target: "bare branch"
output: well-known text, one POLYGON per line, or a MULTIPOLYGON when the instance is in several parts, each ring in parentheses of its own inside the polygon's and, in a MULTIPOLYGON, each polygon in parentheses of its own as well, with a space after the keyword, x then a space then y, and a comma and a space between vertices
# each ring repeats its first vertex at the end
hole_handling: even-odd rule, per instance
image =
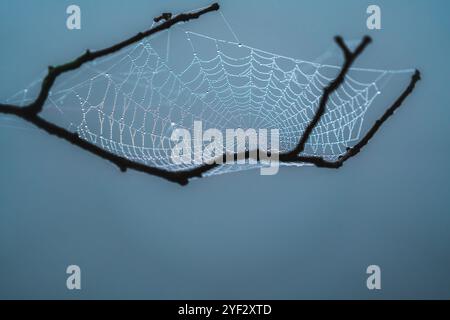
MULTIPOLYGON (((168 19, 164 22, 144 32, 140 32, 134 36, 113 46, 98 51, 92 52, 88 50, 82 55, 76 59, 68 63, 56 67, 50 66, 48 69, 48 73, 43 82, 40 93, 35 101, 25 108, 36 114, 42 111, 43 106, 48 97, 49 92, 57 77, 64 73, 80 68, 83 64, 116 52, 126 47, 154 34, 170 28, 174 25, 180 22, 186 22, 193 19, 197 19, 201 16, 209 12, 216 11, 220 8, 218 3, 214 3, 208 7, 196 12, 188 13, 182 13, 172 18, 168 19)), ((166 18, 168 17, 166 13, 166 18)))
MULTIPOLYGON (((31 123, 49 133, 67 141, 97 156, 113 163, 123 172, 129 169, 160 177, 172 182, 187 186, 189 180, 196 177, 200 178, 206 173, 228 161, 240 159, 248 160, 256 155, 256 160, 261 162, 259 149, 253 152, 247 151, 230 155, 224 154, 216 158, 215 162, 211 164, 204 164, 191 169, 179 171, 172 171, 150 166, 119 156, 83 139, 76 133, 71 132, 52 123, 39 116, 46 101, 49 93, 57 77, 62 74, 79 68, 85 63, 116 52, 153 34, 168 29, 178 22, 196 19, 209 12, 219 10, 219 5, 215 3, 210 6, 197 12, 180 14, 172 18, 172 14, 165 13, 154 19, 159 21, 166 20, 157 26, 124 41, 105 49, 93 52, 87 51, 83 55, 68 63, 57 67, 50 67, 47 75, 44 79, 39 95, 34 102, 27 106, 23 107, 12 105, 0 104, 0 113, 13 115, 21 118, 31 123)), ((371 41, 370 37, 365 36, 355 51, 351 52, 346 45, 341 37, 336 37, 335 40, 343 52, 345 60, 342 68, 336 78, 325 88, 315 115, 300 138, 297 146, 291 151, 278 154, 280 162, 298 162, 314 164, 319 167, 338 168, 347 160, 359 153, 380 128, 385 121, 401 106, 403 102, 413 91, 417 82, 421 78, 418 70, 412 78, 410 84, 398 99, 372 127, 359 143, 349 150, 335 162, 329 161, 321 157, 308 156, 300 156, 311 134, 325 113, 327 103, 331 94, 342 85, 351 66, 356 59, 371 41)), ((264 152, 267 156, 271 156, 271 152, 264 152)))
POLYGON ((382 117, 380 117, 362 139, 353 147, 348 149, 346 153, 338 160, 338 163, 343 164, 347 160, 352 157, 358 154, 361 150, 373 137, 381 127, 394 113, 401 106, 404 101, 413 91, 417 83, 421 78, 420 70, 416 70, 410 81, 408 86, 398 99, 394 102, 392 106, 386 110, 382 117))
POLYGON ((65 140, 79 147, 113 163, 119 167, 124 173, 127 169, 131 169, 142 172, 161 177, 173 182, 183 185, 188 184, 188 177, 195 177, 203 173, 203 169, 191 170, 188 175, 181 171, 177 172, 173 172, 159 168, 147 166, 141 163, 130 160, 107 151, 85 140, 81 139, 78 135, 47 121, 39 116, 57 77, 64 73, 80 68, 83 64, 116 52, 149 36, 167 29, 180 22, 196 19, 205 14, 219 9, 219 5, 215 3, 210 6, 196 12, 188 13, 183 13, 167 20, 159 25, 144 32, 141 32, 134 36, 124 41, 105 49, 93 52, 87 50, 84 54, 72 61, 63 65, 56 67, 49 66, 47 76, 44 78, 39 95, 34 102, 27 106, 23 107, 11 105, 0 104, 0 113, 15 115, 31 123, 49 133, 65 140))
POLYGON ((341 37, 338 36, 334 39, 343 51, 345 59, 344 65, 336 78, 324 89, 323 94, 319 103, 319 106, 313 118, 302 135, 298 144, 294 149, 283 156, 283 159, 288 160, 288 158, 294 159, 296 156, 303 152, 306 144, 309 139, 312 132, 319 122, 322 117, 325 113, 327 104, 330 96, 334 91, 338 89, 345 80, 345 77, 356 58, 361 54, 368 44, 372 41, 370 37, 365 36, 360 44, 353 53, 348 49, 341 37))

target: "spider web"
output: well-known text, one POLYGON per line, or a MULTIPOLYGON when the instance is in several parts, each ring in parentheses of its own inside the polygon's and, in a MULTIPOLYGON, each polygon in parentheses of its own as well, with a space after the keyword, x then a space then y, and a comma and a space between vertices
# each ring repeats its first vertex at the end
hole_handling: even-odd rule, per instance
MULTIPOLYGON (((119 52, 84 65, 78 70, 61 76, 55 84, 44 107, 45 117, 79 134, 84 139, 120 156, 152 166, 174 171, 193 168, 195 164, 174 164, 170 158, 175 142, 170 139, 174 128, 185 128, 192 132, 193 121, 202 121, 203 129, 216 128, 223 132, 227 129, 279 129, 280 151, 288 151, 295 147, 317 108, 324 88, 333 80, 339 71, 340 67, 286 57, 241 44, 228 23, 224 20, 237 41, 223 40, 178 27, 144 40, 119 52)), ((343 85, 330 96, 326 113, 314 130, 306 146, 304 154, 322 156, 332 161, 340 156, 360 138, 363 122, 368 109, 381 93, 382 88, 393 75, 413 72, 409 70, 394 71, 353 68, 348 74, 343 85)), ((39 90, 41 81, 36 81, 26 89, 13 96, 8 102, 25 105, 33 100, 39 90)), ((206 174, 210 175, 259 167, 263 164, 234 164, 222 166, 206 174)), ((284 164, 301 166, 302 164, 284 164)))

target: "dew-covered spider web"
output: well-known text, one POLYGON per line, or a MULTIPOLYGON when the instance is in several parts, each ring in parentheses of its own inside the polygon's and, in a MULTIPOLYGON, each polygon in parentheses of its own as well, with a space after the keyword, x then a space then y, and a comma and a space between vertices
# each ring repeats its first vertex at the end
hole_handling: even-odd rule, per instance
MULTIPOLYGON (((115 154, 152 166, 174 171, 193 168, 195 164, 174 164, 171 158, 172 149, 176 143, 170 139, 174 128, 184 128, 192 131, 194 121, 202 121, 204 129, 213 128, 221 130, 242 128, 267 129, 278 129, 280 133, 280 151, 288 151, 296 145, 318 106, 323 89, 339 73, 340 67, 316 62, 311 62, 272 53, 240 43, 232 30, 234 40, 224 40, 186 29, 186 23, 146 39, 109 56, 94 61, 58 78, 44 107, 43 116, 52 121, 78 134, 83 138, 115 154)), ((313 132, 306 146, 304 155, 319 155, 331 160, 340 156, 360 138, 365 117, 369 108, 381 94, 383 88, 392 77, 399 74, 411 74, 412 70, 396 71, 352 68, 346 77, 345 82, 329 99, 326 113, 313 132)), ((7 102, 25 105, 36 97, 41 81, 37 81, 16 95, 7 102)), ((262 164, 250 165, 234 165, 223 165, 207 173, 209 175, 258 167, 262 164)))

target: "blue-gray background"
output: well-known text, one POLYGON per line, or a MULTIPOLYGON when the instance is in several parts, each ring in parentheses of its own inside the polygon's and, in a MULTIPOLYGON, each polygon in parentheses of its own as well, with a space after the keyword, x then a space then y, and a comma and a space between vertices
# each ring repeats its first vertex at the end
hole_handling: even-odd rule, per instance
MULTIPOLYGON (((349 39, 357 39, 368 32, 375 41, 358 62, 361 66, 394 69, 416 67, 422 70, 423 80, 405 105, 361 154, 338 171, 310 168, 283 168, 277 176, 261 177, 256 170, 198 180, 183 188, 156 178, 132 172, 124 174, 108 163, 25 124, 18 125, 2 118, 0 131, 0 298, 151 298, 155 299, 198 298, 272 299, 325 298, 450 298, 450 202, 449 198, 450 114, 448 80, 450 55, 448 1, 332 1, 222 0, 222 10, 243 42, 255 47, 285 55, 313 60, 331 46, 333 35, 340 34, 349 39), (65 268, 75 263, 82 268, 82 291, 68 291, 65 286, 65 268), (365 24, 368 4, 379 4, 382 9, 382 31, 369 32, 365 24), (382 291, 369 291, 366 287, 366 267, 372 263, 382 267, 382 291)), ((24 87, 49 64, 62 63, 78 55, 86 48, 94 49, 108 46, 146 28, 154 16, 163 11, 184 11, 207 5, 209 1, 120 1, 116 0, 38 1, 2 0, 0 4, 0 96, 3 100, 24 87), (67 31, 65 8, 74 2, 82 8, 82 31, 67 31)), ((216 14, 201 18, 206 27, 220 17, 216 14)))

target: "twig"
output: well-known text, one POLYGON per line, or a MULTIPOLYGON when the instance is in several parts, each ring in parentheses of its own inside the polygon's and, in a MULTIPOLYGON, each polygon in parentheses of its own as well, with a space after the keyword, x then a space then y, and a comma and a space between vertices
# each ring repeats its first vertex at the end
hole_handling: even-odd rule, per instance
POLYGON ((110 47, 102 50, 92 52, 88 50, 82 55, 76 59, 66 64, 55 67, 51 66, 48 69, 48 73, 43 82, 40 93, 36 100, 30 105, 25 108, 36 114, 40 112, 44 104, 48 97, 49 92, 57 77, 64 73, 80 68, 83 64, 116 52, 126 47, 154 34, 170 28, 174 25, 180 22, 186 22, 193 19, 197 19, 206 13, 219 10, 219 6, 217 2, 208 7, 196 12, 180 14, 144 32, 140 32, 134 36, 128 39, 110 47))
POLYGON ((306 144, 309 139, 312 132, 319 122, 322 117, 325 113, 327 104, 330 96, 334 91, 338 89, 345 80, 345 76, 353 63, 356 59, 363 51, 372 40, 369 36, 365 36, 360 44, 354 52, 351 52, 345 44, 341 37, 337 36, 335 40, 342 50, 344 54, 345 62, 338 76, 323 90, 323 94, 320 100, 319 106, 313 118, 310 122, 303 134, 297 146, 283 157, 285 159, 294 158, 298 155, 303 152, 306 144))

